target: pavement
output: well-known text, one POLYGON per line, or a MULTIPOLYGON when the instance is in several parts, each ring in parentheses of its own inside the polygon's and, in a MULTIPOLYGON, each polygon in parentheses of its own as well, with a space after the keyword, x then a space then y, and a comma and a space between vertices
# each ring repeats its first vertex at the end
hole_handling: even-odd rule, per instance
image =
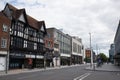
POLYGON ((20 69, 8 70, 7 74, 6 75, 6 71, 0 71, 0 76, 9 75, 15 74, 26 73, 33 72, 42 71, 55 69, 59 69, 71 67, 76 66, 82 66, 79 64, 74 65, 68 66, 69 65, 65 66, 53 67, 40 68, 28 69, 20 69))
POLYGON ((89 70, 93 70, 98 71, 102 71, 115 72, 120 72, 120 66, 115 66, 114 64, 108 63, 110 64, 105 63, 100 67, 96 67, 96 65, 93 67, 91 67, 89 66, 84 69, 89 70))

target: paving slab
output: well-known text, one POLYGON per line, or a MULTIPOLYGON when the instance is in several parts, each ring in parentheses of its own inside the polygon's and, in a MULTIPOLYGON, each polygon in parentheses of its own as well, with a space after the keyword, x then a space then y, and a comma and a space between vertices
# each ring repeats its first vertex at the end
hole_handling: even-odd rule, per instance
POLYGON ((105 63, 100 67, 95 67, 97 66, 91 67, 89 66, 84 69, 89 70, 102 71, 107 71, 116 72, 120 72, 120 66, 116 66, 113 64, 109 64, 105 63))

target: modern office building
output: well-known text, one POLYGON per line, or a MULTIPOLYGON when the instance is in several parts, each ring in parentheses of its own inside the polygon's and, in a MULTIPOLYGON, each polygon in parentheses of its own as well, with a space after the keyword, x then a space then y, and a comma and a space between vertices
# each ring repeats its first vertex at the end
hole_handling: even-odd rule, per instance
POLYGON ((114 40, 115 50, 115 57, 114 55, 115 63, 116 65, 120 65, 120 20, 118 26, 118 27, 116 32, 114 40))
POLYGON ((114 57, 115 45, 113 44, 110 45, 109 55, 109 59, 111 63, 114 63, 114 57))
MULTIPOLYGON (((55 28, 49 28, 48 27, 47 32, 49 32, 50 35, 51 33, 53 40, 54 38, 54 43, 58 43, 59 45, 59 55, 58 59, 60 63, 60 65, 70 65, 71 59, 71 39, 72 39, 70 35, 69 37, 69 35, 64 33, 60 30, 55 28)), ((56 54, 58 55, 57 52, 56 54)))
POLYGON ((84 56, 83 48, 82 39, 77 37, 72 37, 72 51, 71 58, 72 64, 79 64, 83 63, 83 54, 84 56))
POLYGON ((45 23, 44 21, 38 21, 30 16, 26 14, 26 13, 25 9, 18 9, 10 4, 7 3, 5 7, 0 13, 0 46, 0 56, 1 54, 0 61, 0 65, 1 63, 1 58, 6 64, 5 59, 8 55, 9 62, 7 62, 7 64, 9 63, 9 68, 12 69, 20 68, 37 67, 44 67, 44 55, 46 51, 44 50, 46 50, 44 42, 44 38, 46 34, 46 30, 45 23))

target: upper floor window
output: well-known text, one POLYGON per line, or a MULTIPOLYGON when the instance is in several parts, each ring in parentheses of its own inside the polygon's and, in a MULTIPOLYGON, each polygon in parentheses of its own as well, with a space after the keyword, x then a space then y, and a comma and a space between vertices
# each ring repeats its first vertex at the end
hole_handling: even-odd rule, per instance
POLYGON ((27 34, 28 34, 28 28, 25 28, 24 33, 27 34))
POLYGON ((13 45, 13 37, 11 37, 11 45, 13 45))
POLYGON ((24 48, 27 48, 27 42, 28 41, 24 40, 24 48))
POLYGON ((31 28, 28 29, 28 33, 30 36, 34 36, 33 33, 34 30, 31 28))
POLYGON ((1 48, 6 48, 7 46, 7 39, 2 38, 1 41, 1 48))
POLYGON ((38 49, 37 48, 37 43, 34 43, 34 50, 38 49))
POLYGON ((51 43, 52 42, 48 41, 48 47, 51 47, 51 43))
POLYGON ((18 31, 18 36, 23 37, 23 33, 18 31))
POLYGON ((44 43, 44 40, 42 39, 39 40, 41 41, 39 42, 44 43))
POLYGON ((8 28, 8 26, 4 24, 3 25, 3 31, 7 32, 8 28))
POLYGON ((51 35, 50 34, 46 35, 49 37, 47 38, 51 38, 51 35))
POLYGON ((81 53, 81 47, 82 46, 78 45, 78 53, 81 53))
POLYGON ((73 52, 77 52, 77 44, 73 42, 73 52))

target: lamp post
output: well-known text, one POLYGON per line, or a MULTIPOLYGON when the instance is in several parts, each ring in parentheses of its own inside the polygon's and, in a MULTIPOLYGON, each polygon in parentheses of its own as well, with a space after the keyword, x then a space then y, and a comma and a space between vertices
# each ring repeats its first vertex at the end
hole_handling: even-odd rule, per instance
POLYGON ((9 65, 9 59, 10 47, 10 37, 11 31, 12 31, 10 27, 8 27, 8 39, 7 44, 7 48, 6 61, 6 66, 5 73, 7 74, 8 73, 9 65))
POLYGON ((47 54, 47 50, 44 46, 44 69, 46 69, 46 60, 47 54))
POLYGON ((93 56, 91 44, 91 33, 89 33, 90 37, 90 45, 91 57, 91 66, 93 69, 93 56))
POLYGON ((7 50, 6 61, 6 68, 5 73, 7 74, 8 73, 9 61, 9 50, 7 50))

